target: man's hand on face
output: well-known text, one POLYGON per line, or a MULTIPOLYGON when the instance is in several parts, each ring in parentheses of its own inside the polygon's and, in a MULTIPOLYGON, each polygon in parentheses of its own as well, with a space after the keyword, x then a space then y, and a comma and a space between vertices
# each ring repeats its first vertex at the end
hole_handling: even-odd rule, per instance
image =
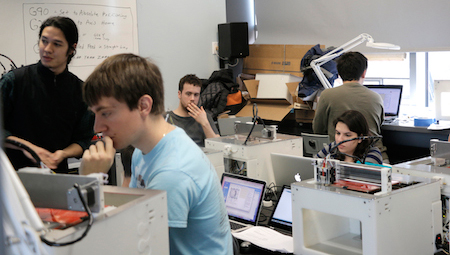
POLYGON ((111 138, 107 136, 105 136, 102 141, 99 141, 89 147, 83 154, 79 172, 82 175, 88 175, 88 174, 101 172, 102 173, 107 173, 113 164, 116 151, 113 146, 113 142, 111 138))
POLYGON ((197 122, 203 126, 204 125, 209 125, 206 112, 203 108, 204 107, 199 107, 193 103, 189 103, 187 107, 188 113, 191 117, 195 119, 197 122))

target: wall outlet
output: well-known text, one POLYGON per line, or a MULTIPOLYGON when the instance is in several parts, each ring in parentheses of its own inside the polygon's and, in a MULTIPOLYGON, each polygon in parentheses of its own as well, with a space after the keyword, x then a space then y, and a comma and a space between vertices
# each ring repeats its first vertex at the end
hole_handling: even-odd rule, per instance
POLYGON ((212 42, 212 54, 214 55, 218 55, 218 42, 212 42))

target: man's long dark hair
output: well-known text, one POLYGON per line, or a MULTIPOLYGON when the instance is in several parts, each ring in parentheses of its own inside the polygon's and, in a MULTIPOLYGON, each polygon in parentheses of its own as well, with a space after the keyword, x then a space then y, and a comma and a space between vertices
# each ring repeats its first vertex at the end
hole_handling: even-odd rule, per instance
POLYGON ((62 31, 67 41, 69 46, 67 54, 70 50, 73 50, 72 54, 68 55, 67 64, 69 64, 74 55, 75 55, 76 51, 74 47, 74 44, 78 43, 78 38, 79 38, 77 26, 73 20, 67 17, 57 16, 53 17, 51 17, 44 21, 41 26, 40 29, 39 34, 39 38, 40 40, 44 28, 50 26, 58 28, 62 31))

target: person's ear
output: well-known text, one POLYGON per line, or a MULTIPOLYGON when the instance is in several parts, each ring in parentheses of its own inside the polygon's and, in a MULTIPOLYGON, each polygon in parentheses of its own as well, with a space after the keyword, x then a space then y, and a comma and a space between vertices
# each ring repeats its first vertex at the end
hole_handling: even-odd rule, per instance
POLYGON ((77 44, 78 43, 74 43, 71 48, 69 45, 68 56, 73 55, 75 55, 77 44))
POLYGON ((178 98, 181 99, 182 92, 179 90, 178 91, 178 98))
POLYGON ((363 74, 362 74, 361 78, 365 78, 367 70, 368 69, 364 70, 363 74))
POLYGON ((153 103, 153 99, 148 95, 144 95, 139 99, 138 103, 138 107, 139 111, 142 115, 149 115, 152 109, 153 103))

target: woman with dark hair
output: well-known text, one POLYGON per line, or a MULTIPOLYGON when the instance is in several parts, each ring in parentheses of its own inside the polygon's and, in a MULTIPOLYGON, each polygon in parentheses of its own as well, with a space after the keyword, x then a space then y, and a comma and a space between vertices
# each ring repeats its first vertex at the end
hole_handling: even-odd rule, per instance
POLYGON ((383 162, 380 150, 372 144, 373 139, 367 137, 371 135, 369 129, 368 124, 364 116, 359 111, 349 110, 334 120, 335 132, 335 141, 322 149, 316 156, 319 158, 325 158, 329 153, 331 158, 349 162, 355 162, 359 161, 362 163, 368 162, 378 164, 382 164, 383 162))

